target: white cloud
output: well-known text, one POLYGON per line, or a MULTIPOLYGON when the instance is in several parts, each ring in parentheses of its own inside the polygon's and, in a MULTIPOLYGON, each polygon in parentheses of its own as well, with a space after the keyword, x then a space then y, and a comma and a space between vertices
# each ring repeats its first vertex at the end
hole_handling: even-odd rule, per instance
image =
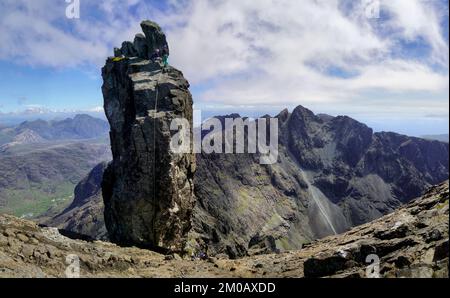
MULTIPOLYGON (((389 19, 368 19, 362 6, 356 1, 320 0, 301 1, 291 0, 228 0, 170 0, 171 10, 161 11, 143 1, 135 0, 82 1, 81 19, 76 21, 64 19, 65 1, 55 6, 55 1, 4 0, 0 5, 0 59, 13 59, 19 63, 57 67, 94 65, 97 69, 112 52, 112 47, 120 45, 123 40, 130 40, 139 30, 139 21, 145 17, 152 17, 166 29, 171 48, 171 63, 182 70, 194 86, 206 86, 194 99, 203 102, 237 105, 281 105, 290 104, 321 105, 325 109, 331 105, 341 105, 343 110, 356 110, 365 106, 364 97, 383 96, 388 106, 390 99, 400 106, 407 107, 409 102, 398 98, 399 94, 426 93, 423 100, 448 94, 448 44, 441 31, 440 21, 444 16, 438 0, 382 0, 382 14, 389 14, 389 19), (393 56, 400 46, 400 40, 425 42, 432 50, 428 56, 422 57, 393 56), (328 73, 331 68, 350 74, 345 78, 328 73), (87 10, 95 10, 99 16, 87 15, 87 10), (126 13, 131 8, 139 14, 126 13)), ((440 108, 448 108, 445 97, 441 96, 436 102, 440 108)), ((373 112, 381 113, 386 106, 374 107, 373 112)))
POLYGON ((436 62, 444 65, 448 64, 448 45, 444 38, 440 23, 441 17, 448 17, 448 6, 439 6, 439 0, 417 0, 413 1, 409 0, 398 0, 394 1, 384 0, 382 5, 394 16, 391 20, 387 22, 387 25, 392 28, 404 38, 409 41, 413 41, 419 38, 423 38, 433 50, 433 55, 430 57, 436 62))
MULTIPOLYGON (((342 1, 244 1, 217 1, 197 0, 179 10, 158 18, 169 30, 168 35, 173 52, 172 62, 184 71, 189 80, 195 83, 213 82, 212 86, 197 98, 203 101, 230 104, 285 104, 300 103, 306 105, 322 104, 325 109, 328 104, 343 104, 348 111, 358 105, 364 107, 363 95, 377 93, 388 98, 403 92, 406 98, 397 101, 404 106, 408 105, 407 97, 413 92, 427 92, 433 95, 448 93, 448 66, 438 71, 431 66, 438 61, 443 66, 448 58, 448 46, 440 30, 438 8, 433 1, 409 0, 397 0, 383 1, 381 9, 390 15, 389 21, 366 19, 363 7, 355 5, 352 11, 342 10, 342 1), (427 57, 397 57, 392 55, 398 48, 400 38, 410 41, 422 38, 434 51, 427 57), (337 77, 326 72, 331 67, 352 74, 347 78, 337 77), (173 26, 175 17, 183 26, 173 26)), ((372 111, 379 114, 387 106, 380 106, 372 111)), ((445 108, 446 98, 441 98, 440 107, 445 108)))
POLYGON ((0 25, 2 29, 0 33, 0 59, 14 61, 19 64, 25 64, 35 66, 45 66, 57 68, 74 67, 93 67, 100 68, 107 56, 112 54, 114 45, 119 47, 123 40, 130 39, 139 29, 139 16, 134 16, 122 13, 130 7, 136 5, 136 0, 119 1, 115 0, 93 1, 81 0, 81 19, 66 19, 65 12, 67 3, 63 1, 47 0, 31 1, 25 0, 4 0, 0 5, 0 25), (90 10, 98 11, 99 17, 87 15, 90 10))

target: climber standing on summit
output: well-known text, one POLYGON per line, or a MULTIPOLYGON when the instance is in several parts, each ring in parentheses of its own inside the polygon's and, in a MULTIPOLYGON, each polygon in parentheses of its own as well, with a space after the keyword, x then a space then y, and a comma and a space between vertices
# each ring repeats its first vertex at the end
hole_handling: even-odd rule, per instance
POLYGON ((166 68, 168 67, 168 60, 169 54, 169 50, 167 45, 165 45, 162 50, 161 52, 163 64, 163 67, 166 68))

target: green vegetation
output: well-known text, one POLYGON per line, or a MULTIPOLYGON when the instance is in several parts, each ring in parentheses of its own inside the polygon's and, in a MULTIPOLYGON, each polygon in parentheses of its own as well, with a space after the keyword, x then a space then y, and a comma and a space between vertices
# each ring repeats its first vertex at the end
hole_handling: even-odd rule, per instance
POLYGON ((239 187, 237 191, 238 196, 237 201, 236 212, 239 216, 243 216, 248 213, 252 210, 255 209, 255 206, 259 206, 258 204, 259 198, 255 198, 254 194, 252 195, 249 190, 246 189, 242 187, 239 187))
POLYGON ((283 223, 283 219, 281 217, 278 213, 273 213, 272 215, 267 221, 263 229, 268 230, 270 230, 277 227, 283 223))
POLYGON ((275 241, 277 247, 283 250, 290 250, 288 249, 292 246, 287 238, 280 238, 275 241))
POLYGON ((56 211, 64 208, 73 200, 73 192, 75 185, 69 182, 62 182, 54 185, 34 185, 28 189, 20 190, 7 190, 5 195, 6 199, 5 205, 0 208, 0 213, 6 213, 21 217, 36 217, 41 215, 51 208, 56 211))

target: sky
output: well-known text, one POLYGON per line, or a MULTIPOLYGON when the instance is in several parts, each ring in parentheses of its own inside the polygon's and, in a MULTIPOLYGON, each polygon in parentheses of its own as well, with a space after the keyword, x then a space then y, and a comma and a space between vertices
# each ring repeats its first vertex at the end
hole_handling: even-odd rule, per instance
POLYGON ((190 83, 196 108, 208 115, 234 113, 254 117, 265 114, 275 115, 284 108, 292 109, 301 104, 315 112, 333 115, 347 115, 367 124, 377 131, 393 131, 413 135, 448 133, 449 115, 449 83, 448 0, 218 0, 78 0, 80 4, 80 18, 67 18, 66 9, 76 0, 0 0, 0 118, 12 115, 84 111, 99 112, 103 104, 101 69, 107 57, 126 40, 133 40, 135 34, 140 32, 139 22, 144 19, 151 19, 159 23, 166 33, 171 51, 170 64, 182 71, 190 83))

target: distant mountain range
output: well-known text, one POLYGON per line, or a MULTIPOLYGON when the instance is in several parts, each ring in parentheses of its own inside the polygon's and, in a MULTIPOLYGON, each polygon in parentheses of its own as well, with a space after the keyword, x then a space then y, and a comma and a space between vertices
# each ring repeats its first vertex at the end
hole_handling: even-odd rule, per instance
POLYGON ((33 121, 39 119, 47 121, 59 120, 63 120, 69 118, 73 118, 77 115, 88 115, 97 118, 105 120, 105 115, 103 110, 99 108, 92 109, 87 111, 69 111, 65 110, 61 111, 56 111, 43 108, 30 108, 23 111, 17 112, 4 113, 0 112, 0 130, 4 126, 16 126, 23 122, 28 121, 33 121))
POLYGON ((85 114, 81 114, 73 117, 62 120, 52 120, 48 121, 40 119, 31 121, 26 121, 16 126, 0 128, 0 151, 4 151, 13 146, 22 144, 41 143, 47 141, 70 140, 92 139, 107 136, 109 129, 109 124, 105 121, 85 114))
POLYGON ((69 118, 59 121, 46 121, 42 120, 28 121, 22 123, 15 129, 16 133, 20 133, 27 129, 35 132, 43 138, 47 140, 79 139, 85 139, 96 138, 109 132, 109 125, 106 121, 82 114, 84 115, 77 115, 73 118, 69 118))

